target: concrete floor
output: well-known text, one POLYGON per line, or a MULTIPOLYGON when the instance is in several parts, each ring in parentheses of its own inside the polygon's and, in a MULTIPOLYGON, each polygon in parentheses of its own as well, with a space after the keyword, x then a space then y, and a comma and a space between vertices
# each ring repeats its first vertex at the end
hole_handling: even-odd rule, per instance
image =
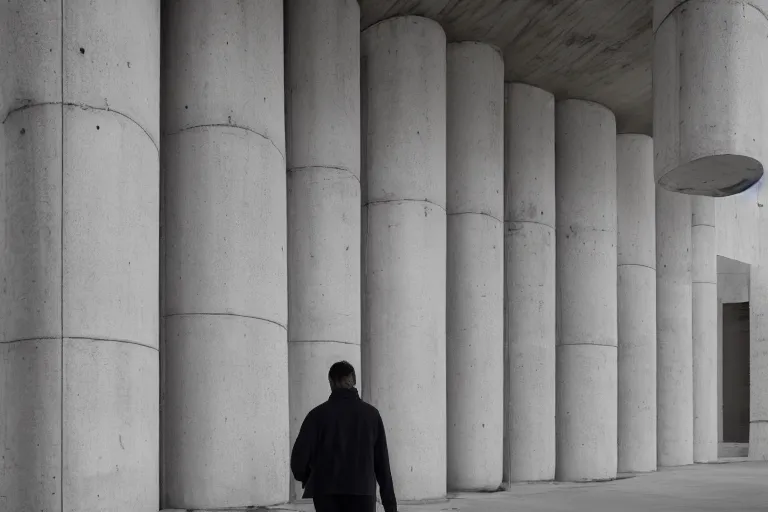
MULTIPOLYGON (((427 512, 450 511, 477 512, 580 512, 632 512, 719 511, 740 512, 768 510, 768 462, 731 462, 718 464, 690 466, 672 469, 665 469, 655 473, 634 476, 612 482, 591 484, 560 484, 556 483, 515 485, 507 492, 483 494, 461 494, 445 503, 426 505, 405 505, 400 507, 400 512, 427 512)), ((312 511, 312 506, 297 505, 289 507, 277 507, 271 510, 289 510, 312 511)))

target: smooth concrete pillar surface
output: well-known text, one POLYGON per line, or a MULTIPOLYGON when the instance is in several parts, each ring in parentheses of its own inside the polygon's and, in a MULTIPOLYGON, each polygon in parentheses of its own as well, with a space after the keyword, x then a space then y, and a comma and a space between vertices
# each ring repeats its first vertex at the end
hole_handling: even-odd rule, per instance
MULTIPOLYGON (((718 328, 717 332, 718 340, 718 368, 717 366, 718 376, 717 382, 718 390, 718 443, 724 443, 724 366, 723 361, 724 353, 723 332, 724 334, 723 316, 724 304, 720 297, 718 297, 718 314, 717 318, 718 328)), ((718 448, 718 456, 719 454, 719 446, 718 448)))
POLYGON ((163 41, 163 97, 166 255, 165 328, 164 490, 163 503, 168 508, 202 509, 250 507, 285 502, 289 496, 289 444, 286 245, 286 179, 284 151, 283 10, 282 0, 243 2, 235 0, 206 0, 193 4, 178 0, 164 2, 163 41))
POLYGON ((693 463, 693 390, 692 313, 691 196, 671 192, 656 186, 656 249, 657 287, 657 460, 658 466, 678 466, 693 463))
POLYGON ((617 137, 618 260, 618 472, 647 472, 656 470, 656 249, 655 226, 655 182, 653 172, 653 140, 646 135, 622 134, 617 137))
POLYGON ((504 178, 504 144, 503 137, 504 73, 502 56, 498 50, 486 44, 467 42, 447 45, 447 288, 447 435, 448 487, 453 490, 497 490, 502 482, 504 390, 503 338, 504 178))
POLYGON ((717 294, 717 265, 714 197, 692 197, 691 201, 692 215, 692 295, 693 411, 693 461, 703 463, 716 461, 718 456, 718 391, 716 378, 718 361, 717 326, 718 303, 717 294))
POLYGON ((617 284, 616 127, 614 114, 599 104, 580 100, 568 100, 556 104, 556 150, 558 337, 557 356, 557 480, 582 481, 615 478, 617 469, 617 284))
POLYGON ((505 139, 505 250, 506 362, 505 375, 507 398, 505 409, 506 418, 504 480, 510 482, 553 480, 555 476, 555 414, 556 302, 555 177, 555 103, 553 95, 541 89, 522 84, 506 84, 505 139))
MULTIPOLYGON (((750 397, 749 458, 757 460, 768 460, 768 213, 763 206, 759 211, 757 238, 757 261, 750 267, 750 288, 749 293, 750 321, 750 340, 749 387, 750 397)), ((764 179, 759 183, 758 204, 765 205, 768 200, 768 185, 764 179)))
POLYGON ((654 0, 654 54, 653 63, 654 117, 653 125, 656 155, 656 181, 665 189, 689 194, 711 196, 729 196, 745 190, 761 178, 766 161, 765 139, 768 134, 768 100, 765 95, 764 85, 768 79, 768 68, 764 65, 768 56, 768 0, 654 0))
POLYGON ((446 44, 444 30, 434 21, 411 16, 388 19, 369 28, 362 33, 363 159, 363 355, 364 391, 367 399, 380 410, 387 430, 392 471, 399 500, 440 498, 446 494, 446 97, 446 44))
POLYGON ((157 512, 159 483, 158 328, 159 84, 160 20, 159 2, 147 0, 128 2, 108 0, 98 10, 86 1, 38 2, 14 0, 0 4, 0 119, 0 241, 0 273, 3 282, 0 309, 0 509, 11 511, 94 512, 157 512))
MULTIPOLYGON (((336 361, 347 360, 355 367, 360 380, 360 99, 360 14, 357 0, 333 0, 325 2, 308 2, 304 0, 289 0, 286 4, 286 87, 288 186, 288 335, 291 447, 307 413, 329 397, 327 376, 330 366, 336 361)), ((295 483, 293 498, 301 497, 301 484, 295 483)))

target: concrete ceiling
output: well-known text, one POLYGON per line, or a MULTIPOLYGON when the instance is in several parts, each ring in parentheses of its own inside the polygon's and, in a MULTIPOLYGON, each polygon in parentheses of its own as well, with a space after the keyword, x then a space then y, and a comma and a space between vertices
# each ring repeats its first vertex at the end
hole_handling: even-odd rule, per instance
POLYGON ((360 0, 363 28, 393 16, 408 14, 425 16, 441 23, 450 41, 479 41, 493 44, 503 50, 507 81, 519 81, 544 88, 560 98, 580 98, 602 103, 616 113, 619 132, 651 133, 652 115, 651 65, 652 61, 652 0, 360 0))

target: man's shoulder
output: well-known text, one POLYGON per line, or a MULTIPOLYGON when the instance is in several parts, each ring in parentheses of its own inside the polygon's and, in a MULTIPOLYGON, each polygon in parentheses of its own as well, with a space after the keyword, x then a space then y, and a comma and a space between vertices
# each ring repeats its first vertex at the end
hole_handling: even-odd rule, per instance
POLYGON ((369 414, 376 418, 380 418, 380 414, 378 409, 376 407, 369 403, 363 400, 360 400, 361 407, 369 414))

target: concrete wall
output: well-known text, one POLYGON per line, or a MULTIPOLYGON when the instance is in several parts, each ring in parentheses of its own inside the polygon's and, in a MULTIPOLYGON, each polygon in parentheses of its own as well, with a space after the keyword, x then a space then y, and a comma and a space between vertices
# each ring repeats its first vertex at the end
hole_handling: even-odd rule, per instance
POLYGON ((727 258, 722 256, 717 256, 717 275, 718 297, 721 302, 725 303, 748 302, 749 298, 750 265, 745 263, 727 258))
POLYGON ((749 457, 758 460, 768 460, 768 210, 765 206, 768 202, 768 188, 764 179, 757 188, 758 200, 760 206, 757 230, 758 249, 755 261, 751 266, 749 291, 750 297, 750 428, 749 457))
POLYGON ((716 247, 718 255, 749 264, 756 261, 757 253, 757 226, 759 210, 757 194, 762 182, 745 192, 725 198, 715 198, 716 247))

